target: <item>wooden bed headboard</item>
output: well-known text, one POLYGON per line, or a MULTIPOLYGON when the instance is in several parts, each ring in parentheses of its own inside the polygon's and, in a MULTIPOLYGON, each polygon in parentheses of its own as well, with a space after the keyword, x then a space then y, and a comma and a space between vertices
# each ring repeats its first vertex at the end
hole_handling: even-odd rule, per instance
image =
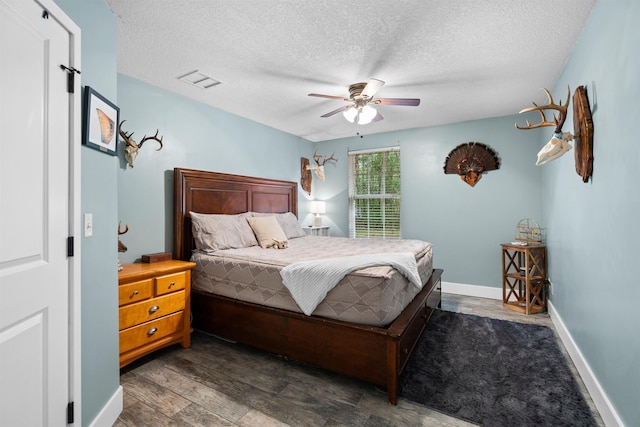
POLYGON ((236 214, 251 211, 280 213, 291 212, 297 216, 297 183, 293 182, 196 170, 179 168, 174 168, 174 259, 189 260, 194 246, 191 221, 189 211, 201 213, 216 214, 236 214))

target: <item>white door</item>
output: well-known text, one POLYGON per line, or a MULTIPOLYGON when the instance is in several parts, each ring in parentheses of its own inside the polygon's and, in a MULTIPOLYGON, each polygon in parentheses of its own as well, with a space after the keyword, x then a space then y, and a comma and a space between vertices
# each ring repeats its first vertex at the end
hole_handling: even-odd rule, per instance
POLYGON ((70 97, 67 91, 67 73, 59 67, 70 62, 70 35, 53 16, 43 16, 43 8, 33 0, 0 0, 0 426, 15 426, 66 425, 66 405, 69 399, 70 264, 66 248, 72 222, 70 218, 70 97))

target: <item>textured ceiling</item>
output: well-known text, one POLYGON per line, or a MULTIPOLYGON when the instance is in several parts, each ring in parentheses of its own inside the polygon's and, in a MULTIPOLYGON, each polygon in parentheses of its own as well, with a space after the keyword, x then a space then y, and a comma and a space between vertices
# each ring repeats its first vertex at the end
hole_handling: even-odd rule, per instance
MULTIPOLYGON (((118 19, 118 72, 232 113, 312 141, 319 141, 363 134, 368 134, 514 114, 534 101, 543 102, 547 99, 540 88, 553 86, 596 0, 539 0, 535 2, 504 0, 427 0, 405 1, 373 0, 367 1, 231 0, 105 0, 118 19), (343 105, 344 101, 310 97, 307 93, 320 93, 347 97, 350 83, 367 82, 372 77, 387 82, 375 96, 386 98, 421 98, 421 106, 377 106, 385 120, 361 126, 347 122, 340 113, 326 119, 320 116, 343 105), (176 79, 195 70, 218 80, 222 83, 207 90, 195 87, 176 79)), ((564 102, 565 92, 555 95, 564 102)))

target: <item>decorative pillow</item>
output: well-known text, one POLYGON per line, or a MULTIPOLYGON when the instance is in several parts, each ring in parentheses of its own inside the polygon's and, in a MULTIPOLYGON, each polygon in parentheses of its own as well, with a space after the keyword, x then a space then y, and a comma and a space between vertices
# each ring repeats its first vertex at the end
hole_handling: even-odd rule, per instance
POLYGON ((246 219, 255 234, 259 244, 263 248, 268 248, 272 246, 277 242, 288 242, 287 237, 274 216, 260 216, 256 217, 250 217, 246 219))
POLYGON ((306 234, 299 223, 295 215, 291 212, 283 213, 279 214, 265 213, 251 212, 253 217, 274 216, 287 237, 287 239, 297 238, 306 236, 306 234))
POLYGON ((218 250, 249 247, 258 245, 258 243, 252 230, 247 221, 249 214, 246 213, 234 215, 212 214, 205 214, 190 212, 190 216, 192 220, 192 231, 196 246, 196 248, 206 253, 214 252, 218 250))

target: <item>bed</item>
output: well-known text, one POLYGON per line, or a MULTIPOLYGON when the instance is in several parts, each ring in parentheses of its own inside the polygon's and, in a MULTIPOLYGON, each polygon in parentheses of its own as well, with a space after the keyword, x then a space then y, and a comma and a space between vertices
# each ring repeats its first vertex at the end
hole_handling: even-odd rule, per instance
MULTIPOLYGON (((239 300, 236 296, 215 294, 202 289, 193 289, 191 304, 194 328, 286 357, 371 383, 387 389, 389 403, 396 404, 398 379, 433 311, 440 303, 441 269, 434 269, 430 264, 426 282, 413 298, 390 323, 372 325, 321 316, 314 312, 311 316, 287 307, 269 307, 259 303, 239 300)), ((191 260, 195 246, 190 213, 235 215, 250 212, 256 212, 280 214, 290 212, 297 217, 297 183, 293 182, 188 169, 176 168, 174 174, 174 255, 176 259, 191 260)), ((199 273, 196 266, 193 276, 197 277, 199 273)))

